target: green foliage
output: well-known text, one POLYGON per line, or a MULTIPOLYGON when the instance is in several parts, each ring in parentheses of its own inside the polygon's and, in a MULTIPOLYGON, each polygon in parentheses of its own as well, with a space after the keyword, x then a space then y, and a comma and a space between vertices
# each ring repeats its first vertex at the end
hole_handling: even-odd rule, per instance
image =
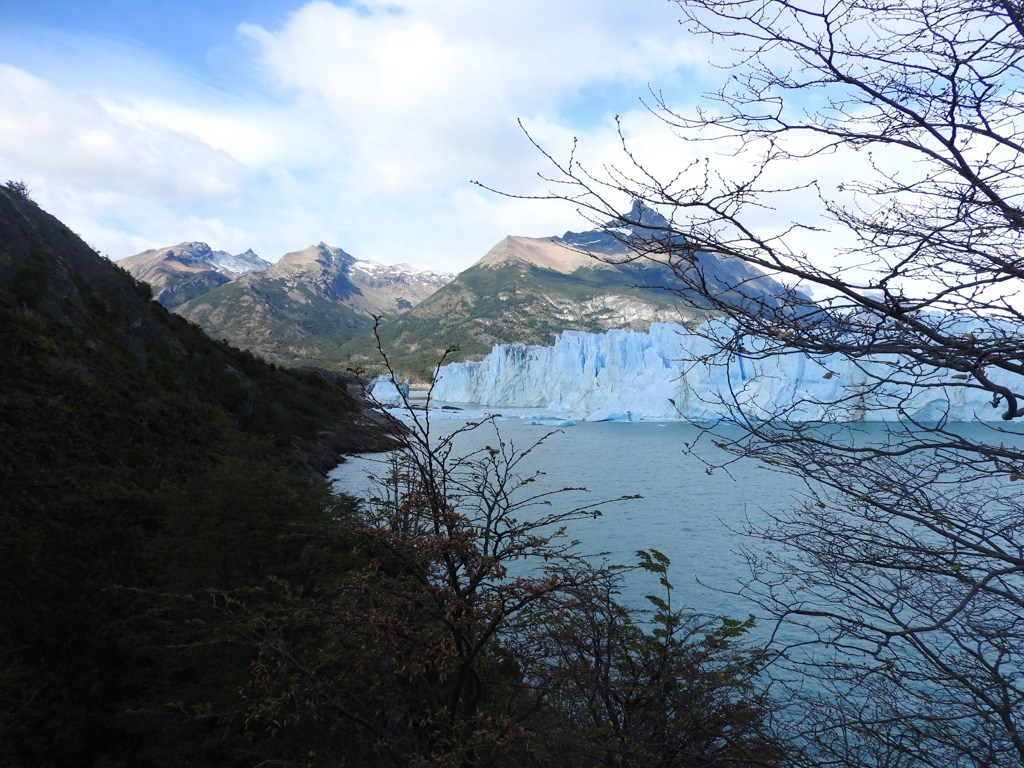
POLYGON ((303 631, 288 645, 275 632, 258 645, 274 662, 259 681, 261 697, 251 711, 259 722, 321 718, 333 728, 352 729, 368 744, 379 744, 384 758, 393 765, 491 762, 528 736, 524 721, 534 706, 518 692, 519 669, 530 661, 506 650, 511 643, 524 650, 517 628, 523 614, 562 602, 567 586, 592 579, 591 569, 558 531, 563 522, 592 515, 589 511, 540 512, 551 493, 529 494, 532 477, 519 474, 523 455, 496 439, 495 446, 461 458, 452 454, 452 437, 435 444, 419 426, 406 434, 403 450, 382 466, 379 495, 368 502, 350 533, 356 546, 370 561, 340 584, 327 606, 310 606, 302 615, 303 631), (513 577, 507 572, 512 561, 535 563, 540 575, 513 577))
POLYGON ((551 623, 544 639, 547 663, 536 670, 539 686, 551 692, 550 703, 565 726, 564 740, 551 743, 561 762, 573 766, 758 766, 786 764, 789 749, 772 722, 775 706, 767 694, 762 675, 771 659, 763 650, 744 644, 744 636, 754 625, 753 616, 745 621, 685 614, 671 607, 670 559, 656 550, 638 552, 638 569, 656 575, 664 594, 647 596, 655 610, 646 618, 618 604, 613 598, 621 586, 621 575, 593 590, 557 623, 551 623))
POLYGON ((334 445, 354 416, 352 401, 340 386, 312 373, 294 374, 272 368, 251 355, 211 341, 194 326, 160 308, 124 272, 96 255, 60 224, 14 194, 0 190, 0 489, 0 764, 16 766, 157 765, 246 765, 260 737, 223 714, 237 707, 237 690, 248 677, 253 654, 235 644, 215 643, 208 590, 243 590, 265 595, 278 582, 300 591, 328 565, 333 572, 349 562, 335 531, 343 510, 298 469, 314 474, 333 466, 336 448, 320 456, 317 447, 334 445))
MULTIPOLYGON (((773 731, 772 707, 759 677, 769 658, 742 642, 753 623, 686 616, 671 608, 668 558, 655 550, 642 553, 635 569, 605 568, 579 555, 565 532, 565 524, 594 517, 590 507, 553 511, 550 493, 536 493, 522 463, 532 449, 516 450, 496 435, 492 445, 462 457, 453 451, 455 436, 431 441, 425 423, 415 423, 402 449, 381 464, 376 495, 366 502, 349 534, 369 563, 334 582, 329 596, 314 603, 297 602, 291 616, 245 623, 245 631, 265 659, 253 684, 248 711, 254 723, 319 723, 344 735, 349 749, 374 747, 386 765, 744 766, 780 764, 785 753, 773 731), (615 601, 626 572, 656 574, 666 596, 649 598, 657 610, 647 622, 615 601)), ((495 428, 492 422, 463 429, 495 428)))

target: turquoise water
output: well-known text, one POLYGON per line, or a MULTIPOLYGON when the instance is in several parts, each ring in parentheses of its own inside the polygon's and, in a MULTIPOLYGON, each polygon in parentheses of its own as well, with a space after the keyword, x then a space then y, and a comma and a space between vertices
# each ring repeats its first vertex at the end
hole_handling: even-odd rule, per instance
MULTIPOLYGON (((761 541, 743 534, 744 529, 797 506, 806 489, 802 481, 753 461, 738 462, 708 474, 700 456, 713 463, 728 459, 696 426, 678 422, 664 423, 587 422, 561 429, 526 458, 527 470, 547 473, 530 492, 578 485, 590 489, 586 494, 567 494, 558 500, 564 510, 588 504, 601 509, 602 517, 574 521, 568 534, 581 541, 581 550, 590 553, 606 551, 609 563, 633 564, 636 550, 655 548, 672 558, 673 605, 700 613, 740 618, 759 613, 758 606, 731 593, 750 576, 741 548, 759 548, 761 541), (642 494, 642 499, 601 505, 601 500, 626 494, 642 494), (698 446, 691 453, 686 444, 698 446)), ((364 496, 370 486, 366 478, 377 465, 354 459, 333 472, 340 490, 364 496)), ((756 644, 772 635, 777 647, 813 639, 814 633, 793 624, 777 627, 764 619, 747 639, 756 644)), ((516 419, 497 422, 502 440, 522 451, 549 430, 516 419)), ((644 594, 661 592, 651 575, 633 572, 620 599, 634 608, 648 608, 644 594)), ((836 695, 813 676, 803 677, 799 668, 778 667, 768 674, 779 674, 807 697, 836 695)), ((1020 445, 1020 433, 993 434, 990 427, 963 424, 954 428, 976 438, 1020 445)), ((498 439, 489 424, 460 438, 463 453, 495 444, 498 439)), ((908 684, 908 691, 918 687, 929 695, 962 696, 967 707, 975 700, 962 688, 924 681, 908 684)), ((790 661, 815 663, 820 652, 835 660, 829 648, 810 645, 787 649, 790 661)), ((889 438, 887 424, 854 425, 859 439, 875 441, 889 438)), ((1019 673, 1019 655, 1012 651, 1002 659, 1001 674, 1019 673)), ((842 698, 857 703, 869 703, 864 690, 853 687, 842 698)), ((435 421, 432 427, 445 435, 463 424, 458 422, 435 421)), ((907 712, 914 712, 922 702, 908 693, 907 712)), ((785 687, 774 689, 782 701, 794 702, 785 687)), ((798 702, 792 712, 798 723, 803 715, 798 702)), ((1020 482, 1001 492, 1022 493, 1020 482)), ((910 652, 907 664, 914 666, 921 658, 910 652)), ((980 648, 983 655, 992 652, 994 646, 980 648)), ((940 632, 936 641, 946 643, 940 632)))
MULTIPOLYGON (((708 474, 698 455, 714 460, 726 457, 705 438, 698 442, 699 428, 683 423, 583 422, 552 434, 524 460, 524 472, 540 471, 546 474, 528 488, 530 493, 576 485, 590 490, 585 493, 572 492, 556 496, 553 502, 566 510, 583 505, 601 510, 601 517, 574 521, 567 534, 581 542, 580 550, 589 554, 604 552, 609 563, 635 564, 637 550, 655 548, 670 557, 674 606, 700 612, 744 618, 757 610, 746 600, 718 591, 734 589, 749 574, 739 546, 756 543, 741 534, 748 520, 763 519, 765 513, 793 507, 801 486, 798 480, 752 462, 735 464, 728 473, 720 469, 708 474), (602 500, 640 493, 643 499, 606 503, 602 500), (696 443, 698 456, 687 453, 686 443, 696 443)), ((337 489, 363 498, 373 493, 367 476, 380 469, 371 459, 353 458, 331 473, 337 489)), ((502 441, 522 451, 551 430, 511 419, 496 422, 502 441)), ((458 438, 461 454, 496 443, 495 429, 487 424, 458 438)), ((638 573, 628 583, 622 600, 636 607, 647 607, 644 595, 658 588, 638 573)), ((431 428, 447 435, 464 422, 434 421, 431 428)))

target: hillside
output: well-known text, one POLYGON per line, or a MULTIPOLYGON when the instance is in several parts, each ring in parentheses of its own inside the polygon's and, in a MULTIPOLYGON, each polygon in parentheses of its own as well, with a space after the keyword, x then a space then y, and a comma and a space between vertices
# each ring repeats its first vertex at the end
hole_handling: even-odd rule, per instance
MULTIPOLYGON (((548 239, 507 237, 476 263, 427 300, 404 315, 382 325, 380 332, 382 343, 401 370, 423 380, 444 350, 453 345, 460 347, 453 360, 471 359, 487 353, 497 343, 549 344, 564 330, 602 332, 612 328, 648 329, 652 322, 691 322, 704 317, 699 313, 685 310, 666 288, 674 281, 671 272, 656 264, 640 262, 612 265, 548 239)), ((373 359, 358 347, 365 342, 361 339, 342 347, 353 354, 353 360, 370 363, 373 359)))
POLYGON ((347 301, 359 295, 360 291, 349 278, 348 269, 355 260, 341 249, 321 244, 315 247, 287 254, 278 262, 262 272, 249 274, 218 287, 175 309, 179 314, 204 328, 209 334, 258 353, 270 360, 283 363, 321 365, 330 361, 331 351, 338 345, 371 326, 372 318, 353 309, 347 301))
POLYGON ((0 527, 0 764, 14 766, 238 765, 241 741, 253 742, 243 728, 182 716, 189 706, 219 707, 254 660, 246 653, 214 645, 202 654, 184 650, 195 642, 212 643, 195 632, 216 617, 187 597, 193 590, 250 588, 289 574, 320 574, 313 534, 332 504, 324 490, 309 483, 336 464, 340 453, 381 445, 379 429, 365 419, 341 380, 273 368, 251 355, 210 339, 197 328, 150 299, 150 289, 96 253, 58 221, 12 189, 0 188, 0 527))
POLYGON ((344 356, 338 356, 338 347, 371 327, 374 315, 395 316, 419 303, 452 278, 447 274, 417 270, 405 264, 389 266, 356 259, 340 248, 322 243, 286 254, 274 265, 255 257, 250 251, 237 257, 213 251, 203 242, 147 251, 117 262, 139 279, 151 283, 160 302, 204 328, 213 338, 222 338, 275 362, 343 368, 344 356))

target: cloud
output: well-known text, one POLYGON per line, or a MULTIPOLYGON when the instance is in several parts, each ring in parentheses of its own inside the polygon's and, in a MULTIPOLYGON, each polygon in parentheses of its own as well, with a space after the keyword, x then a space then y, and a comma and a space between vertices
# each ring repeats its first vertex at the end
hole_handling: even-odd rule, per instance
POLYGON ((0 65, 0 100, 5 106, 0 116, 0 157, 9 167, 28 168, 58 184, 90 184, 99 189, 116 190, 123 194, 140 195, 168 204, 200 204, 211 199, 221 199, 239 194, 240 168, 234 160, 201 141, 166 127, 134 124, 124 119, 122 111, 94 97, 63 91, 34 76, 10 66, 0 65))
MULTIPOLYGON (((610 168, 642 183, 646 174, 665 181, 710 154, 710 170, 736 180, 750 176, 752 157, 710 144, 684 141, 639 102, 653 87, 681 114, 692 114, 703 90, 714 90, 727 75, 709 64, 728 55, 680 28, 675 3, 610 0, 369 0, 354 5, 317 1, 296 7, 278 27, 239 24, 237 39, 223 39, 204 57, 172 38, 159 52, 138 43, 59 33, 0 30, 0 144, 0 180, 24 178, 38 201, 101 250, 118 259, 148 248, 197 238, 234 253, 251 247, 268 260, 323 239, 341 246, 357 257, 455 271, 467 267, 507 234, 544 236, 589 226, 570 203, 516 198, 569 192, 531 138, 560 162, 573 157, 599 179, 610 168), (507 195, 496 194, 470 184, 474 179, 507 195), (624 154, 619 125, 632 155, 624 154)), ((863 156, 845 153, 778 167, 763 180, 777 188, 817 179, 834 198, 838 181, 871 174, 863 156)), ((747 220, 761 231, 784 231, 792 222, 821 223, 822 203, 810 189, 762 199, 747 220)), ((796 249, 837 258, 848 241, 833 233, 800 232, 786 239, 796 249)), ((609 203, 624 211, 630 202, 626 192, 605 186, 609 203)))
POLYGON ((0 65, 0 171, 29 182, 37 199, 103 251, 118 259, 145 248, 204 238, 215 247, 235 251, 251 247, 268 260, 324 238, 360 257, 452 270, 464 269, 506 234, 547 235, 585 226, 571 206, 509 199, 471 186, 474 179, 515 195, 541 194, 549 185, 537 176, 547 164, 518 126, 518 119, 555 151, 567 151, 575 136, 597 164, 619 149, 612 116, 618 113, 661 168, 674 157, 672 136, 637 104, 648 83, 682 87, 682 76, 705 67, 703 54, 680 34, 672 4, 591 0, 470 2, 466 0, 371 0, 355 7, 315 1, 300 7, 278 28, 241 24, 237 41, 222 41, 207 63, 222 67, 210 73, 164 55, 87 38, 40 45, 56 57, 62 49, 75 52, 67 62, 36 56, 39 68, 0 65))
POLYGON ((346 170, 360 186, 408 198, 483 175, 512 180, 533 152, 518 130, 517 118, 573 119, 564 110, 588 84, 627 81, 641 91, 644 83, 690 60, 675 30, 664 30, 651 19, 652 36, 625 34, 615 24, 614 3, 566 1, 554 4, 532 0, 483 4, 466 0, 410 0, 399 4, 372 2, 356 7, 342 7, 324 2, 312 2, 290 17, 283 29, 273 32, 246 24, 241 30, 258 46, 260 62, 267 76, 284 93, 294 93, 311 114, 319 114, 333 126, 339 140, 347 145, 346 170))

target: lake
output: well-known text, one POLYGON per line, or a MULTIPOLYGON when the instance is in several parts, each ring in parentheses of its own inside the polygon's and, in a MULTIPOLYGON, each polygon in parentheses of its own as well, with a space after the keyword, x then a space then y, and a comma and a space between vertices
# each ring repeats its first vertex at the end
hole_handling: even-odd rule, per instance
MULTIPOLYGON (((636 550, 655 548, 672 558, 673 608, 743 619, 760 611, 755 604, 729 593, 750 576, 740 547, 758 547, 759 541, 742 534, 749 521, 756 525, 768 515, 797 507, 806 489, 801 480, 748 459, 708 474, 702 456, 712 463, 728 458, 695 425, 679 422, 584 422, 558 430, 524 460, 531 469, 547 473, 529 492, 572 486, 588 487, 587 494, 566 494, 560 501, 567 510, 590 502, 602 510, 600 518, 574 521, 568 533, 580 541, 584 553, 606 552, 610 563, 634 564, 636 550), (604 505, 596 502, 626 494, 640 494, 645 498, 604 505)), ((781 723, 791 716, 796 724, 819 707, 802 708, 807 701, 837 700, 873 706, 870 685, 878 679, 869 676, 863 689, 857 677, 825 684, 800 664, 836 660, 832 650, 816 644, 787 648, 787 662, 769 669, 764 680, 773 679, 773 694, 792 707, 779 714, 781 723)), ((929 718, 940 698, 949 705, 945 712, 989 711, 966 687, 949 681, 908 643, 896 642, 886 652, 906 655, 906 666, 925 676, 892 693, 909 714, 907 723, 919 723, 914 712, 925 711, 929 718)), ((360 458, 346 463, 332 473, 338 488, 358 496, 368 493, 367 476, 378 467, 360 458)), ((497 421, 501 439, 522 451, 550 430, 520 418, 497 421)), ((792 623, 777 628, 763 620, 747 639, 756 645, 774 632, 775 647, 812 641, 816 633, 792 623)), ((1000 653, 999 674, 1020 681, 1020 648, 1003 648, 998 634, 993 642, 979 640, 979 653, 988 658, 1000 653)), ((633 608, 650 608, 644 594, 662 594, 651 574, 633 572, 620 601, 633 608)), ((959 423, 950 428, 984 440, 1020 444, 1020 432, 994 434, 989 426, 959 423)), ((494 429, 488 424, 459 438, 464 453, 497 443, 494 429)), ((882 423, 853 425, 863 440, 884 440, 889 427, 882 423)), ((957 645, 940 631, 917 638, 926 643, 934 640, 941 655, 957 645)), ((988 478, 1001 493, 1016 495, 1023 491, 1006 478, 988 478)), ((446 434, 463 425, 465 421, 432 421, 432 430, 446 434)), ((1013 618, 1012 600, 983 612, 987 621, 1008 607, 1013 618)), ((1004 577, 1013 595, 1020 595, 1019 574, 1004 577)), ((977 678, 989 685, 982 665, 976 665, 977 678)), ((846 637, 847 651, 859 645, 856 638, 846 637)), ((886 695, 880 711, 888 712, 893 703, 886 695)), ((865 660, 853 653, 848 658, 856 664, 865 660)), ((1014 699, 1015 717, 1019 714, 1020 699, 1014 699)), ((952 761, 946 764, 973 765, 970 761, 952 761)), ((964 722, 973 727, 973 713, 964 722)))
MULTIPOLYGON (((750 461, 708 474, 704 462, 687 452, 687 443, 694 444, 700 433, 699 427, 679 422, 584 422, 559 429, 525 459, 527 471, 543 471, 545 475, 528 488, 530 492, 574 486, 590 489, 587 493, 572 492, 555 497, 554 503, 568 509, 586 505, 600 509, 602 516, 574 521, 568 535, 581 541, 581 550, 588 553, 606 552, 609 563, 635 564, 637 550, 655 548, 670 557, 674 605, 695 611, 744 618, 756 610, 748 601, 722 593, 702 584, 728 590, 747 575, 746 563, 737 550, 741 543, 753 543, 740 534, 748 519, 762 518, 765 510, 778 511, 794 505, 801 481, 750 461), (644 498, 599 505, 601 500, 639 493, 644 498)), ((371 494, 370 474, 381 471, 373 458, 353 458, 330 473, 336 489, 362 498, 371 494)), ((552 429, 512 418, 496 421, 501 439, 518 450, 526 449, 552 429)), ((635 607, 648 607, 643 595, 658 589, 652 580, 635 573, 623 594, 623 601, 635 607)), ((487 424, 458 438, 462 454, 496 443, 495 429, 487 424)), ((699 441, 697 453, 713 461, 726 455, 705 439, 699 441)), ((466 422, 455 420, 433 420, 431 429, 447 435, 466 422)))

